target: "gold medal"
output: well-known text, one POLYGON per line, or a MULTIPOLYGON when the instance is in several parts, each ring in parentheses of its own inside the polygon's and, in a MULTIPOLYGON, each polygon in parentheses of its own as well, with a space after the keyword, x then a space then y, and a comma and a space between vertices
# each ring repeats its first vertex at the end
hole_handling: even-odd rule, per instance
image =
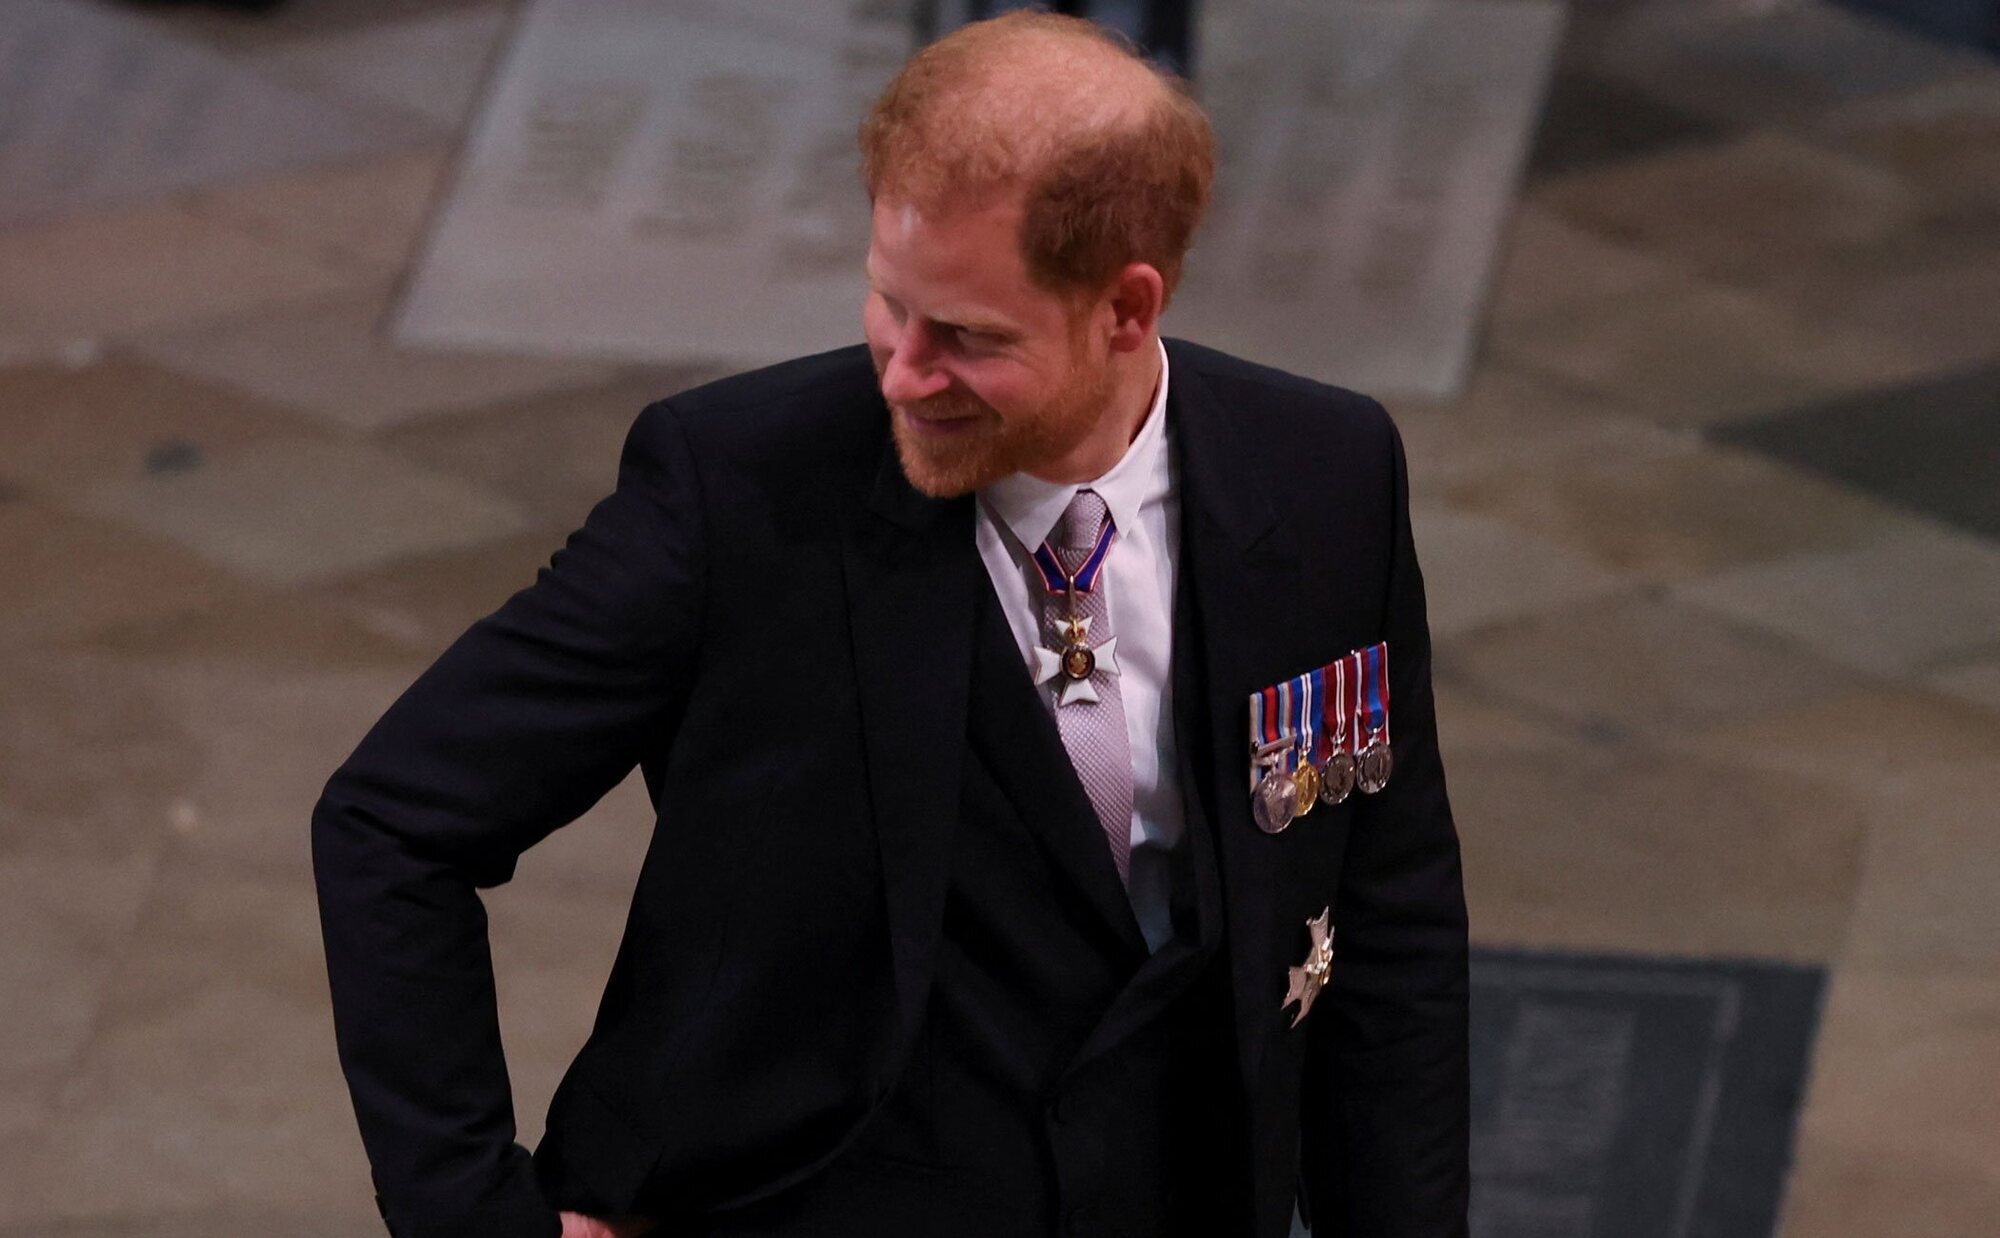
POLYGON ((1318 802, 1321 785, 1319 770, 1308 761, 1304 761, 1292 773, 1298 799, 1297 817, 1307 815, 1318 802))

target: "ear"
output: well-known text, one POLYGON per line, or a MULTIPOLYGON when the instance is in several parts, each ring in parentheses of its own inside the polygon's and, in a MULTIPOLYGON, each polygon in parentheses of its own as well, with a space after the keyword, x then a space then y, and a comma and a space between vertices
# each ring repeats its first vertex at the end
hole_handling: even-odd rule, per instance
POLYGON ((1144 347, 1152 337, 1164 304, 1164 281, 1157 269, 1150 264, 1136 262, 1125 266, 1112 285, 1109 302, 1113 315, 1113 328, 1109 347, 1116 352, 1132 352, 1144 347))

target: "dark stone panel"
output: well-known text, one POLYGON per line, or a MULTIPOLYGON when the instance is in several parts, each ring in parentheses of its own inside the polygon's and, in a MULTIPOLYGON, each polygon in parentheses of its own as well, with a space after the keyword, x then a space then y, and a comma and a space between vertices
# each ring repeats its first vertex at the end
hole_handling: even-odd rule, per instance
POLYGON ((1765 963, 1476 950, 1472 970, 1474 1238, 1770 1238, 1778 1213, 1824 985, 1820 969, 1765 963))
POLYGON ((1991 366, 1896 389, 1875 392, 1715 426, 1710 433, 1717 441, 1755 448, 1791 464, 1835 478, 1875 496, 1986 537, 2000 539, 2000 366, 1991 366))
POLYGON ((1552 79, 1526 170, 1530 178, 1553 175, 1651 153, 1682 144, 1720 140, 1729 134, 1727 127, 1649 97, 1629 87, 1583 72, 1563 68, 1552 79))

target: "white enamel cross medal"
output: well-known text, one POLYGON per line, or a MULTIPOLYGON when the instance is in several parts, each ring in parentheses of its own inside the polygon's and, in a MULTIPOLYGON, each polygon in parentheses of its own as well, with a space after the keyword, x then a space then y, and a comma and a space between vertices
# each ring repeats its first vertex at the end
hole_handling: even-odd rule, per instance
POLYGON ((1119 673, 1116 651, 1117 637, 1112 637, 1094 648, 1086 644, 1091 618, 1072 616, 1064 622, 1063 646, 1060 650, 1039 646, 1032 649, 1034 682, 1039 686, 1058 678, 1062 679, 1057 702, 1059 707, 1081 702, 1096 702, 1099 698, 1090 678, 1097 672, 1115 675, 1119 673))
POLYGON ((1332 961, 1334 932, 1330 924, 1330 907, 1305 923, 1312 937, 1309 952, 1304 964, 1288 968, 1288 990, 1281 1011, 1297 1002, 1299 1008, 1291 1023, 1296 1028, 1306 1017, 1319 993, 1326 984, 1332 961))
POLYGON ((1058 622, 1060 649, 1037 644, 1031 651, 1033 681, 1038 687, 1060 679, 1056 707, 1097 702, 1100 698, 1092 679, 1096 673, 1119 674, 1115 635, 1092 647, 1088 642, 1091 617, 1078 615, 1078 596, 1091 593, 1117 530, 1107 515, 1092 547, 1075 573, 1068 570, 1047 539, 1030 555, 1048 595, 1063 594, 1067 603, 1067 616, 1058 622))

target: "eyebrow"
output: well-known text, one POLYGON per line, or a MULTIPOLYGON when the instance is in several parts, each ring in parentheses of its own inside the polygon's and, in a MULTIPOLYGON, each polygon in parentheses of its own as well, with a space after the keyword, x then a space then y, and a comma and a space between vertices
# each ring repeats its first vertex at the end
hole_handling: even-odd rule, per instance
MULTIPOLYGON (((988 317, 968 307, 965 313, 948 313, 924 316, 940 325, 980 334, 985 334, 1012 339, 1020 337, 1019 329, 1004 321, 988 317)), ((895 299, 882 288, 871 269, 864 267, 864 271, 871 289, 886 298, 895 299)))

